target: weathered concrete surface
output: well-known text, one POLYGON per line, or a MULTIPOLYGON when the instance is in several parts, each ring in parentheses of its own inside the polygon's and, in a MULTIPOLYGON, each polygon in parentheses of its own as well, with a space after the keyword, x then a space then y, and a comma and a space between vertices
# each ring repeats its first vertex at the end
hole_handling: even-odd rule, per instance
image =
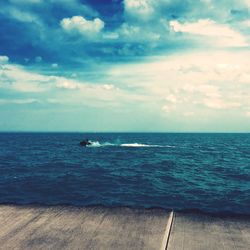
POLYGON ((250 217, 231 217, 217 217, 199 214, 188 214, 178 213, 173 216, 173 223, 171 220, 171 214, 159 209, 145 210, 141 210, 125 208, 109 208, 97 207, 87 208, 65 207, 33 207, 0 205, 0 249, 3 250, 56 249, 67 249, 71 250, 78 249, 84 249, 89 250, 93 249, 118 250, 130 249, 135 250, 146 249, 150 250, 158 249, 164 250, 168 241, 167 250, 211 250, 250 249, 250 217), (169 231, 171 232, 168 238, 169 231))
POLYGON ((126 208, 105 209, 100 207, 90 208, 56 207, 34 207, 10 206, 0 205, 0 249, 5 250, 21 249, 25 250, 34 249, 62 249, 85 249, 89 250, 94 249, 120 250, 127 249, 160 249, 165 233, 169 215, 166 211, 157 209, 153 210, 133 210, 126 208))
POLYGON ((209 249, 218 250, 228 250, 243 249, 250 250, 250 218, 244 217, 238 217, 240 218, 232 217, 217 217, 199 214, 185 214, 177 213, 174 218, 167 250, 211 250, 209 249))

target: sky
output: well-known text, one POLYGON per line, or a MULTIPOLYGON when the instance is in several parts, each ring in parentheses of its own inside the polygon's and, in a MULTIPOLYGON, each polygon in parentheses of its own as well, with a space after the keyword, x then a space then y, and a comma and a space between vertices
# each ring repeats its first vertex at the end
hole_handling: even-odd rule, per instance
POLYGON ((250 132, 250 0, 0 0, 0 131, 42 131, 115 132, 250 132))

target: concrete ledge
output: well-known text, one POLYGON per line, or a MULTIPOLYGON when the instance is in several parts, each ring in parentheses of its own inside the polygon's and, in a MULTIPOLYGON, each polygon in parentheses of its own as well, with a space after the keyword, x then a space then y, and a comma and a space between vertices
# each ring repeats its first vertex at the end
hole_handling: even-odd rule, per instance
POLYGON ((194 213, 176 213, 171 232, 171 235, 168 246, 167 250, 181 250, 186 249, 199 250, 203 249, 206 250, 210 249, 219 250, 243 249, 246 250, 250 249, 250 217, 231 217, 206 215, 202 214, 194 213))
POLYGON ((0 249, 21 249, 25 250, 32 249, 71 249, 114 249, 118 250, 129 249, 160 249, 164 236, 169 215, 166 211, 159 209, 141 210, 125 208, 111 208, 111 209, 99 207, 87 208, 63 207, 34 207, 12 206, 2 206, 0 208, 0 222, 1 226, 0 233, 0 249))
POLYGON ((142 249, 181 250, 212 249, 216 250, 227 249, 249 249, 250 243, 250 217, 222 217, 193 213, 170 213, 161 209, 151 209, 147 210, 141 209, 93 207, 83 208, 58 206, 54 207, 22 206, 0 205, 0 249, 3 250, 56 249, 60 250, 67 249, 84 249, 88 250, 92 249, 119 250, 130 249, 138 250, 142 249))

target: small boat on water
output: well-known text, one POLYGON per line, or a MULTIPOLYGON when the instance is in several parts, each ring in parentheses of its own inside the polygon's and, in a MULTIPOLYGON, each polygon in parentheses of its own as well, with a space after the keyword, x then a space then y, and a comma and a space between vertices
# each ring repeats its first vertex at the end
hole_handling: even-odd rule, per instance
POLYGON ((80 142, 81 147, 82 146, 85 147, 91 145, 92 145, 91 141, 90 141, 87 139, 80 142))

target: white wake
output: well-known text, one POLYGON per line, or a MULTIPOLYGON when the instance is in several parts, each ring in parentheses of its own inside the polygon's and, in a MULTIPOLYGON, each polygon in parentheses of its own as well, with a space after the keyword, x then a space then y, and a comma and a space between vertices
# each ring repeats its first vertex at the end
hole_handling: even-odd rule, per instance
POLYGON ((107 142, 101 143, 98 141, 90 141, 91 143, 91 145, 86 146, 89 147, 109 147, 107 146, 113 147, 111 146, 116 147, 166 147, 171 148, 176 146, 167 145, 163 145, 149 144, 133 143, 113 143, 107 142))

